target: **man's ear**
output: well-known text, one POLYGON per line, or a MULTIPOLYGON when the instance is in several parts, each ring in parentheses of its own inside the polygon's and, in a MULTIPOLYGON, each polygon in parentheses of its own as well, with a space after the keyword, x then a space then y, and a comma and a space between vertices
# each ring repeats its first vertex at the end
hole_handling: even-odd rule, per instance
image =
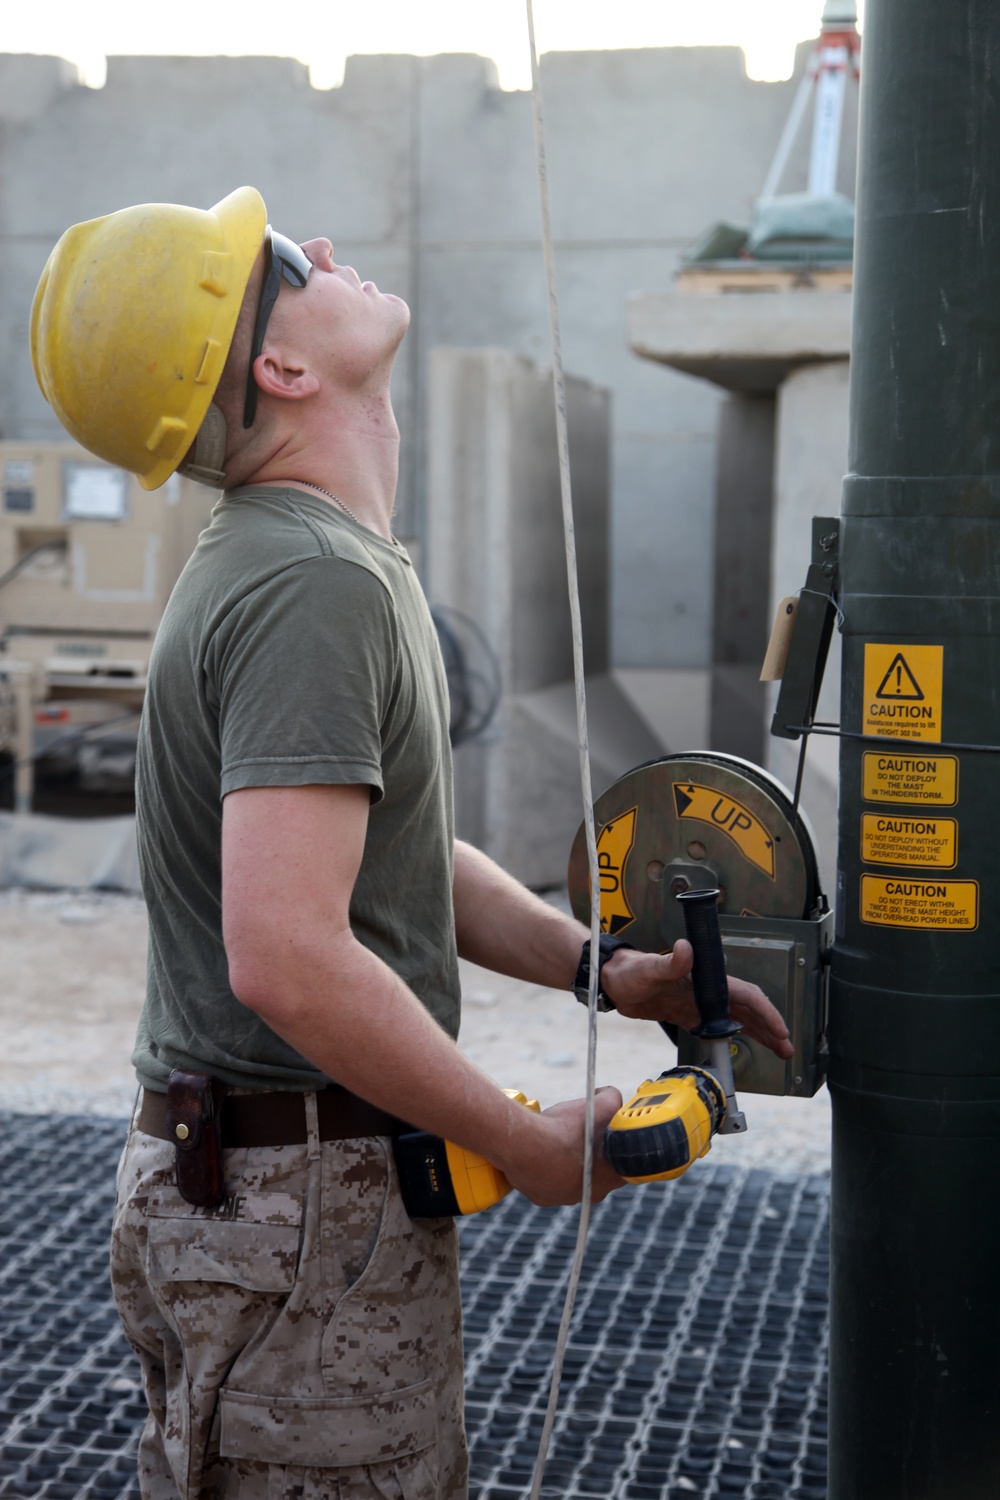
POLYGON ((270 348, 259 355, 254 364, 254 376, 260 392, 279 399, 298 400, 314 395, 320 389, 320 381, 316 374, 294 356, 284 355, 276 348, 270 348))

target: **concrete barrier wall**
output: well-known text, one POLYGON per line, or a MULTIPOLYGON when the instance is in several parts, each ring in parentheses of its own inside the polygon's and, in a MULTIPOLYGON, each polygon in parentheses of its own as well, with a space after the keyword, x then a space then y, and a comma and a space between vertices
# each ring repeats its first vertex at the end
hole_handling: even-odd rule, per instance
MULTIPOLYGON (((31 296, 48 251, 67 224, 136 202, 161 199, 208 205, 244 181, 260 187, 276 227, 298 238, 328 232, 340 257, 412 302, 415 320, 397 375, 396 396, 404 434, 399 528, 426 546, 426 356, 434 345, 499 345, 545 361, 548 341, 529 95, 499 91, 492 63, 469 56, 351 58, 341 88, 313 91, 304 66, 286 59, 110 57, 105 88, 91 91, 59 59, 0 55, 0 437, 57 438, 60 430, 34 384, 26 341, 31 296)), ((629 292, 667 290, 682 249, 719 217, 747 220, 791 103, 795 85, 748 82, 737 48, 682 48, 549 55, 543 59, 553 210, 567 367, 613 391, 610 538, 610 652, 617 668, 706 668, 710 660, 712 609, 712 524, 718 391, 635 358, 626 347, 625 302, 629 292)), ((803 171, 805 137, 789 178, 803 171)))
MULTIPOLYGON (((563 883, 572 838, 582 817, 572 651, 551 375, 532 361, 505 350, 440 348, 431 356, 428 585, 431 603, 458 612, 453 622, 474 648, 463 621, 473 621, 495 663, 500 694, 497 712, 485 733, 455 749, 456 833, 483 849, 521 880, 537 888, 563 883)), ((588 381, 567 380, 567 406, 588 697, 592 777, 595 793, 663 747, 608 672, 607 550, 610 407, 608 393, 588 381)))

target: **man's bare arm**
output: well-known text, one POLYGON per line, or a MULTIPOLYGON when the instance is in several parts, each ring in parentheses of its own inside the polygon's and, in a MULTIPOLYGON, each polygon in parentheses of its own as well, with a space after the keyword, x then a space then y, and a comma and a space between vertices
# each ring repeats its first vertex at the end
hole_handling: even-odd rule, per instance
MULTIPOLYGON (((502 1169, 514 1185, 538 1203, 579 1201, 584 1103, 580 1100, 534 1115, 513 1103, 465 1057, 396 975, 352 936, 348 906, 363 852, 370 796, 366 786, 308 786, 295 788, 253 788, 230 793, 223 802, 223 931, 234 994, 300 1053, 331 1078, 381 1108, 480 1153, 502 1169)), ((597 1140, 621 1099, 616 1090, 606 1090, 597 1099, 597 1140)), ((621 1182, 605 1162, 597 1162, 594 1194, 599 1199, 621 1182)))
MULTIPOLYGON (((582 943, 590 934, 581 924, 542 901, 471 845, 455 842, 454 902, 459 954, 488 969, 558 989, 570 988, 578 966, 582 943)), ((693 959, 689 943, 680 940, 669 954, 647 954, 623 948, 606 961, 602 973, 603 987, 621 1013, 632 1018, 671 1021, 688 1027, 698 1022, 689 975, 693 959)), ((732 1014, 744 1024, 747 1034, 787 1059, 793 1052, 784 1021, 758 987, 733 977, 729 980, 732 1014)))

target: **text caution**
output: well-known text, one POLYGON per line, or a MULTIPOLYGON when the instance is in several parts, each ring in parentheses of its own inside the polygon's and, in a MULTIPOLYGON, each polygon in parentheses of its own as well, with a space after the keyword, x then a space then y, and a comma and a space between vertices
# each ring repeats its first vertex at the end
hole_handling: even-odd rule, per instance
POLYGON ((914 739, 940 740, 942 736, 943 647, 923 645, 885 645, 868 642, 865 646, 864 682, 864 716, 863 729, 865 734, 914 739))
POLYGON ((956 805, 958 794, 958 758, 951 756, 919 756, 888 753, 865 752, 863 758, 863 799, 869 802, 886 802, 947 807, 956 805))
POLYGON ((979 918, 979 886, 977 881, 894 878, 863 874, 861 878, 860 913, 862 922, 873 925, 934 931, 972 931, 977 927, 979 918))
POLYGON ((957 863, 958 823, 957 819, 883 814, 863 814, 862 822, 861 855, 866 862, 884 865, 911 866, 921 868, 953 869, 957 863))

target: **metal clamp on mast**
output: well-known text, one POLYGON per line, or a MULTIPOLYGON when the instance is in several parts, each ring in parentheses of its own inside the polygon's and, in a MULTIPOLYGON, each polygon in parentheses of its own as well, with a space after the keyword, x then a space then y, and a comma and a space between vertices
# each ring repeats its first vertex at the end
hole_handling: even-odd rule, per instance
POLYGON ((839 559, 839 520, 835 518, 814 518, 812 525, 812 559, 804 585, 797 599, 781 601, 762 680, 781 680, 770 733, 775 737, 798 740, 803 726, 810 726, 814 720, 834 625, 838 617, 839 559), (790 622, 791 629, 784 653, 776 647, 775 636, 786 631, 790 622))

